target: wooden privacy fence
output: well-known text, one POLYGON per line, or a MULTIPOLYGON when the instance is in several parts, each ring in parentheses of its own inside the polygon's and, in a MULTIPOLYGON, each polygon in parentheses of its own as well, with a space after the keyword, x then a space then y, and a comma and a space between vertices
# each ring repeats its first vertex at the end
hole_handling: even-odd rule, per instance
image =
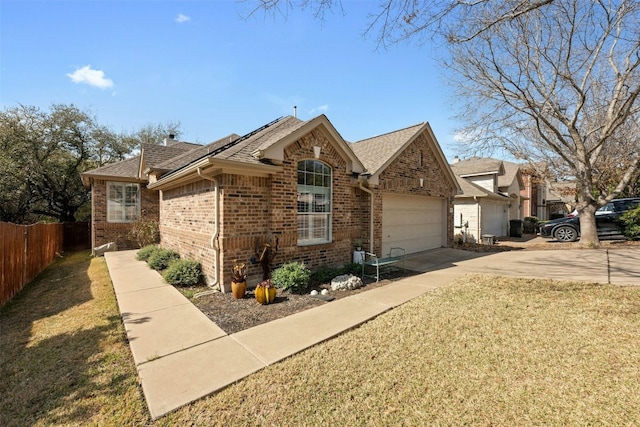
POLYGON ((50 224, 18 225, 0 222, 0 307, 8 301, 55 259, 56 254, 61 254, 63 246, 63 223, 50 224))

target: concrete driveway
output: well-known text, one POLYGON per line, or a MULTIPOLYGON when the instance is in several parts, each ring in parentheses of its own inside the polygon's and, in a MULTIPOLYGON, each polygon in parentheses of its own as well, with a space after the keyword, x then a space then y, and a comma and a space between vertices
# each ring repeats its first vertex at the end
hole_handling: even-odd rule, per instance
POLYGON ((473 252, 446 248, 442 248, 408 256, 405 265, 407 269, 419 272, 428 272, 447 269, 454 267, 457 274, 474 273, 505 276, 580 281, 626 285, 640 285, 640 248, 600 249, 544 250, 517 250, 501 252, 473 252))

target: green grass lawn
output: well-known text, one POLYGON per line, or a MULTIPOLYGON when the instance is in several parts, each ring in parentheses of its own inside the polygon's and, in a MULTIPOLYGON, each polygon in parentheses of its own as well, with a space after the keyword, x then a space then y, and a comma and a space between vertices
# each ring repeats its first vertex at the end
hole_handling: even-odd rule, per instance
POLYGON ((217 393, 152 422, 146 410, 103 259, 90 259, 86 252, 57 261, 0 313, 1 348, 0 425, 214 425, 325 426, 457 425, 640 425, 640 288, 520 279, 469 276, 449 286, 422 296, 351 331, 261 371, 217 393))

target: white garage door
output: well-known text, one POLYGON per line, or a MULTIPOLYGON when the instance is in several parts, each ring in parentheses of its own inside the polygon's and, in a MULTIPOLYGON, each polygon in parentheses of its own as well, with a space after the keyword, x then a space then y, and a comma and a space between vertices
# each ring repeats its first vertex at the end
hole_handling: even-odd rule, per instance
POLYGON ((383 254, 388 254, 391 247, 400 247, 405 248, 407 254, 418 252, 443 246, 443 236, 446 236, 444 214, 444 200, 440 198, 407 195, 383 194, 382 244, 383 254))
POLYGON ((496 236, 503 236, 507 235, 507 213, 508 205, 502 204, 484 203, 481 205, 482 227, 482 234, 492 234, 496 236))

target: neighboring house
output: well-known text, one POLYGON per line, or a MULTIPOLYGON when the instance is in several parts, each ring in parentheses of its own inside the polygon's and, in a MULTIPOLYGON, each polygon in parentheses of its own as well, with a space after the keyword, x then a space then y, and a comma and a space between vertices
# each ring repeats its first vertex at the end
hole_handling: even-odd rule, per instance
POLYGON ((573 211, 577 203, 576 197, 577 191, 576 182, 567 182, 547 181, 545 188, 545 197, 542 201, 542 210, 544 213, 544 219, 553 219, 563 217, 572 211, 573 211))
POLYGON ((533 167, 528 165, 524 165, 520 168, 524 185, 524 189, 520 192, 523 199, 523 210, 522 212, 523 218, 530 217, 535 217, 542 220, 546 218, 544 206, 545 202, 546 187, 544 179, 542 179, 533 167))
MULTIPOLYGON (((524 165, 520 167, 524 184, 524 188, 520 194, 524 197, 523 208, 523 217, 535 217, 541 220, 546 220, 564 216, 574 209, 576 201, 576 187, 575 182, 563 182, 551 181, 544 177, 533 167, 529 165, 524 165)), ((548 176, 548 171, 543 176, 548 176)), ((541 167, 544 172, 545 168, 541 167)))
POLYGON ((490 158, 473 158, 459 161, 456 157, 451 167, 463 192, 455 196, 454 203, 454 219, 455 227, 454 234, 461 235, 464 240, 470 242, 480 242, 483 235, 505 236, 509 234, 509 221, 513 219, 522 219, 523 205, 525 198, 521 193, 524 188, 524 184, 518 164, 490 158))
MULTIPOLYGON (((275 264, 301 260, 312 270, 323 265, 340 265, 351 259, 356 240, 362 240, 367 250, 382 255, 392 246, 406 247, 408 253, 450 245, 453 228, 453 197, 459 189, 452 173, 429 125, 425 123, 353 144, 347 143, 325 116, 321 115, 305 122, 290 116, 278 119, 244 136, 231 135, 206 146, 185 145, 180 143, 164 146, 143 146, 140 156, 82 174, 85 185, 91 186, 93 201, 92 235, 94 247, 120 238, 119 248, 133 247, 126 240, 126 228, 138 215, 160 219, 161 246, 175 250, 183 257, 201 261, 207 284, 229 290, 231 267, 235 260, 245 262, 257 256, 264 244, 278 245, 275 264)), ((254 263, 249 270, 249 282, 257 283, 262 277, 260 266, 254 263)))

